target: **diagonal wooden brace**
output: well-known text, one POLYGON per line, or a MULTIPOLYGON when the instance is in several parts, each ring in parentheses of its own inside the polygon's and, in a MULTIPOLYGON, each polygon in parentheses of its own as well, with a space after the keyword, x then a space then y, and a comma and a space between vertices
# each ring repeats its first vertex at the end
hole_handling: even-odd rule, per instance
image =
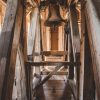
POLYGON ((57 66, 56 66, 54 70, 47 75, 42 81, 38 84, 37 85, 33 90, 33 91, 41 86, 52 77, 52 75, 58 71, 62 66, 62 64, 61 64, 57 66))

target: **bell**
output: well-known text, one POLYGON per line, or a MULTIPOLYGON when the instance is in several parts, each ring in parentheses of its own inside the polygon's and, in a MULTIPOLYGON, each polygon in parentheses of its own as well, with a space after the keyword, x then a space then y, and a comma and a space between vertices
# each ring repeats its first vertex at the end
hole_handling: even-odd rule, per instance
POLYGON ((63 20, 60 14, 60 10, 59 5, 54 3, 50 3, 49 6, 49 12, 48 17, 44 24, 46 25, 44 26, 52 27, 59 26, 63 23, 61 22, 65 22, 64 18, 63 20))

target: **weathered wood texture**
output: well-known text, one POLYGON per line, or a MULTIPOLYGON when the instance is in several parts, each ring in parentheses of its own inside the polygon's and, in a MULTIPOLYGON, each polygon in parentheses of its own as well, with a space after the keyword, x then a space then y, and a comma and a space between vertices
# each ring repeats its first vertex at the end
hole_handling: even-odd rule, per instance
POLYGON ((3 4, 1 5, 6 6, 6 3, 2 0, 0 0, 0 4, 3 4))
POLYGON ((90 0, 93 2, 95 10, 96 10, 97 15, 100 21, 100 1, 98 0, 90 0))
POLYGON ((42 81, 38 84, 37 85, 34 89, 37 89, 50 79, 53 75, 55 73, 61 68, 60 64, 59 66, 56 66, 54 70, 49 73, 42 81))
POLYGON ((51 61, 53 62, 49 61, 35 62, 30 61, 25 63, 28 65, 30 65, 34 67, 35 66, 39 67, 40 66, 60 66, 58 65, 65 66, 67 65, 72 66, 70 65, 79 66, 80 64, 80 62, 71 62, 63 61, 59 62, 61 61, 57 62, 51 61))
POLYGON ((19 47, 17 51, 16 67, 15 72, 15 79, 14 83, 13 90, 12 100, 17 100, 15 99, 22 100, 27 100, 26 89, 26 79, 25 72, 24 59, 22 49, 19 47))
MULTIPOLYGON (((41 32, 42 36, 41 34, 42 42, 43 51, 46 51, 47 49, 47 38, 46 33, 47 35, 46 28, 44 25, 45 20, 43 19, 41 19, 41 32)), ((46 16, 46 12, 42 12, 41 14, 42 16, 46 16)))
POLYGON ((2 32, 0 39, 0 72, 1 70, 0 75, 0 96, 1 98, 3 84, 5 76, 5 72, 7 64, 7 62, 8 58, 7 60, 8 52, 10 53, 11 47, 10 50, 8 49, 9 47, 11 37, 14 24, 15 17, 17 9, 17 5, 18 1, 9 0, 8 2, 7 9, 9 10, 6 11, 6 15, 3 27, 2 32))
MULTIPOLYGON (((68 75, 68 72, 64 71, 59 71, 53 74, 54 75, 68 75)), ((50 73, 49 71, 45 71, 43 72, 42 70, 41 75, 46 75, 50 73)))
MULTIPOLYGON (((80 61, 80 53, 79 55, 80 51, 80 38, 78 26, 78 22, 77 11, 75 5, 76 4, 71 4, 70 11, 70 22, 71 32, 72 44, 74 56, 76 59, 74 60, 79 61, 80 61)), ((77 94, 79 94, 79 67, 78 65, 76 69, 77 77, 76 75, 77 79, 76 78, 77 82, 76 85, 77 83, 77 91, 78 89, 77 94)), ((78 95, 77 97, 79 97, 78 95)))
MULTIPOLYGON (((37 35, 36 31, 37 27, 38 11, 38 8, 34 8, 33 10, 32 8, 32 11, 30 15, 30 26, 29 31, 27 35, 28 36, 27 41, 28 39, 27 43, 28 43, 27 47, 27 51, 28 55, 32 55, 33 56, 28 58, 32 61, 33 61, 34 58, 33 55, 35 48, 35 47, 36 33, 37 35)), ((26 71, 27 75, 26 73, 27 77, 27 92, 28 90, 27 94, 29 100, 30 99, 33 97, 31 95, 32 91, 31 93, 32 89, 32 83, 33 73, 34 69, 29 66, 26 65, 26 71)))
MULTIPOLYGON (((33 54, 32 52, 33 56, 33 62, 39 62, 37 61, 41 62, 42 58, 41 59, 41 55, 36 56, 35 57, 34 52, 38 52, 40 55, 41 49, 41 39, 40 26, 40 21, 39 17, 40 19, 39 14, 39 10, 40 9, 36 8, 37 16, 36 24, 35 35, 35 39, 33 47, 33 54)), ((40 73, 40 65, 39 67, 36 68, 35 66, 34 71, 33 73, 41 74, 40 73)), ((36 16, 36 13, 34 13, 34 16, 36 16)), ((34 18, 34 20, 35 20, 35 19, 34 18)), ((34 22, 33 21, 33 23, 34 23, 34 22)), ((34 65, 33 64, 33 66, 34 66, 34 65)), ((32 68, 32 67, 31 66, 31 68, 32 68)))
POLYGON ((87 26, 88 32, 89 42, 91 50, 92 60, 93 64, 93 68, 95 83, 96 88, 97 92, 98 100, 100 99, 100 16, 98 14, 100 11, 100 10, 97 9, 100 9, 100 6, 97 5, 100 5, 100 1, 97 0, 97 2, 93 0, 86 0, 86 5, 84 10, 85 12, 87 26))
MULTIPOLYGON (((41 62, 41 58, 42 60, 41 55, 36 56, 35 57, 34 52, 36 52, 40 54, 42 48, 41 47, 42 43, 41 42, 41 36, 40 23, 41 25, 40 20, 39 11, 38 7, 36 7, 33 12, 32 15, 32 21, 31 23, 32 25, 36 24, 35 25, 34 31, 33 28, 34 26, 32 27, 31 25, 32 30, 31 28, 32 32, 33 37, 34 36, 33 40, 31 40, 32 44, 31 47, 32 45, 32 52, 33 60, 32 58, 33 62, 37 62, 37 61, 41 62), (35 20, 35 23, 34 22, 35 20)), ((35 68, 30 67, 32 71, 32 75, 35 73, 36 74, 40 75, 40 65, 39 67, 35 67, 35 68)), ((36 79, 33 83, 32 80, 30 80, 32 84, 29 84, 32 86, 33 84, 33 86, 38 84, 40 81, 40 79, 37 84, 36 79)), ((38 88, 35 92, 33 89, 33 93, 37 94, 35 96, 39 95, 38 94, 38 88)), ((32 79, 36 78, 32 76, 34 78, 32 79)), ((42 90, 41 90, 42 92, 44 91, 42 90)))
POLYGON ((4 20, 5 13, 6 7, 6 3, 5 3, 1 0, 0 1, 0 36, 1 34, 2 27, 4 20))
POLYGON ((50 56, 62 56, 67 55, 67 51, 57 51, 53 50, 55 51, 51 50, 53 51, 41 51, 40 53, 34 52, 34 55, 37 56, 41 55, 50 56))
MULTIPOLYGON (((38 52, 40 55, 41 49, 41 39, 40 35, 41 37, 40 33, 41 35, 40 30, 40 25, 39 18, 38 14, 39 16, 39 11, 37 11, 37 19, 35 33, 35 39, 33 47, 33 53, 31 54, 35 54, 34 53, 34 52, 38 52)), ((33 56, 33 60, 36 61, 41 61, 41 55, 36 56, 34 55, 33 56)), ((33 23, 34 23, 34 22, 33 21, 33 23)))
POLYGON ((95 90, 94 77, 93 70, 92 59, 90 47, 89 42, 87 30, 86 29, 85 36, 85 58, 84 65, 85 63, 84 68, 84 89, 83 96, 83 100, 94 100, 95 98, 95 90))
POLYGON ((30 18, 30 27, 28 35, 29 39, 28 37, 28 55, 31 55, 33 52, 33 47, 35 43, 35 37, 37 25, 38 12, 38 8, 34 8, 31 13, 30 18))
POLYGON ((55 30, 54 28, 50 28, 51 41, 51 50, 58 50, 58 27, 55 27, 55 30))
MULTIPOLYGON (((84 24, 85 22, 83 21, 85 21, 83 16, 82 15, 80 9, 79 12, 81 16, 82 16, 80 22, 80 28, 79 26, 80 32, 80 53, 77 55, 76 53, 76 60, 79 60, 81 64, 82 65, 78 66, 76 70, 77 70, 77 100, 83 100, 83 94, 84 80, 84 51, 85 47, 84 49, 85 45, 85 34, 84 36, 85 32, 84 24)), ((77 21, 78 23, 79 18, 77 21)))
POLYGON ((26 23, 26 11, 25 2, 27 2, 27 0, 22 0, 23 8, 24 6, 23 15, 23 25, 21 26, 23 26, 22 30, 23 36, 23 41, 24 41, 23 46, 24 48, 23 47, 24 51, 23 49, 24 56, 24 60, 27 61, 27 28, 28 30, 26 23))
MULTIPOLYGON (((69 60, 70 62, 74 62, 74 56, 72 43, 71 34, 69 36, 69 60)), ((69 79, 74 79, 74 65, 71 65, 69 68, 69 79)))
MULTIPOLYGON (((14 31, 14 24, 16 12, 17 12, 18 0, 14 1, 15 0, 8 0, 7 4, 7 8, 3 27, 0 39, 0 100, 11 100, 12 90, 13 85, 8 83, 10 82, 9 81, 11 81, 11 83, 13 83, 14 73, 14 67, 16 66, 12 66, 12 57, 11 59, 11 63, 10 61, 12 45, 13 37, 13 33, 17 32, 16 31, 16 28, 14 32, 13 29, 14 31), (12 74, 11 78, 9 75, 11 75, 12 74), (11 87, 10 89, 9 91, 9 87, 11 87), (11 70, 8 69, 12 68, 11 69, 11 70), (8 85, 10 86, 7 86, 8 85)), ((18 18, 15 19, 18 21, 18 18)), ((17 26, 18 30, 21 30, 18 28, 17 26)), ((18 25, 18 23, 15 24, 18 25)), ((14 57, 14 55, 11 56, 14 57)))
MULTIPOLYGON (((44 92, 45 100, 71 100, 69 99, 68 98, 68 92, 69 94, 68 88, 64 80, 48 80, 43 86, 44 92)), ((71 95, 70 94, 70 96, 71 96, 71 95)))
MULTIPOLYGON (((83 87, 84 87, 84 47, 85 47, 85 35, 84 35, 84 31, 83 31, 84 30, 84 27, 82 27, 83 30, 81 30, 82 31, 81 33, 81 44, 80 44, 80 62, 81 62, 80 68, 79 68, 79 76, 78 76, 79 77, 79 95, 78 96, 79 96, 78 100, 83 100, 83 87)), ((83 23, 82 23, 83 24, 83 23)), ((82 26, 83 26, 83 25, 82 26)))
POLYGON ((78 25, 77 12, 75 5, 72 4, 70 7, 70 22, 71 32, 72 44, 74 53, 79 53, 80 51, 80 39, 78 25))

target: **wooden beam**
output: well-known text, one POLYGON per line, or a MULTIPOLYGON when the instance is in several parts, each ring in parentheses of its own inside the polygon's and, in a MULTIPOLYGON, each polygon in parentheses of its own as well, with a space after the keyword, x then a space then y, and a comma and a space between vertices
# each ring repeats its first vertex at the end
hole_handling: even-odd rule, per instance
MULTIPOLYGON (((28 29, 26 23, 26 10, 25 6, 24 5, 23 17, 23 30, 22 28, 23 36, 22 34, 23 38, 23 43, 24 41, 23 45, 24 49, 23 47, 24 51, 23 49, 24 57, 24 61, 27 61, 27 31, 28 29)), ((23 2, 22 0, 23 6, 26 1, 27 3, 27 0, 23 0, 23 2)))
POLYGON ((17 96, 17 100, 18 99, 22 100, 24 98, 26 100, 27 98, 26 92, 29 92, 27 91, 26 90, 26 79, 25 70, 24 59, 22 49, 21 50, 20 46, 18 46, 17 54, 16 63, 15 71, 14 84, 13 89, 12 100, 15 100, 17 96), (17 91, 17 95, 16 93, 17 91))
MULTIPOLYGON (((41 48, 41 44, 43 44, 41 43, 41 29, 40 29, 40 25, 41 23, 40 23, 40 16, 39 15, 40 12, 39 11, 38 7, 35 8, 35 11, 33 12, 34 13, 32 17, 35 19, 32 21, 33 25, 34 25, 34 21, 36 21, 36 25, 35 27, 34 30, 33 30, 33 28, 34 26, 33 27, 31 27, 32 29, 31 30, 33 30, 34 32, 33 34, 35 35, 34 40, 32 41, 34 43, 32 48, 33 50, 32 51, 33 60, 35 62, 37 61, 40 62, 42 60, 42 56, 41 55, 36 56, 34 55, 34 52, 38 52, 40 54, 42 48, 41 48), (35 17, 34 17, 35 16, 35 17), (35 34, 34 34, 35 33, 35 34)), ((41 76, 40 76, 40 66, 39 67, 35 67, 33 73, 38 74, 40 76, 40 79, 39 80, 38 79, 33 82, 33 85, 35 85, 35 86, 39 84, 39 81, 41 80, 41 76)), ((35 91, 33 90, 33 92, 35 92, 35 95, 38 96, 39 94, 38 94, 38 90, 35 91)), ((43 94, 43 89, 41 90, 43 94)), ((31 67, 33 69, 33 68, 31 67)), ((43 88, 41 87, 41 88, 43 88)), ((35 77, 34 77, 35 78, 35 77)), ((34 96, 33 96, 34 97, 34 96)))
MULTIPOLYGON (((70 7, 70 19, 71 33, 72 44, 73 52, 75 60, 79 62, 80 60, 80 37, 78 25, 78 21, 77 12, 75 4, 71 4, 70 7)), ((81 65, 77 66, 76 68, 76 70, 77 76, 76 74, 77 80, 76 78, 77 90, 77 97, 80 97, 79 96, 79 79, 80 75, 79 77, 80 73, 79 75, 80 71, 79 72, 80 68, 79 66, 81 65)), ((79 98, 76 99, 78 100, 79 98)))
POLYGON ((81 35, 81 39, 80 52, 80 60, 81 64, 79 68, 79 95, 77 96, 79 96, 78 100, 83 100, 83 95, 84 81, 84 55, 85 51, 84 53, 85 41, 85 37, 84 33, 85 35, 84 30, 84 26, 82 25, 83 26, 81 30, 82 30, 81 35))
POLYGON ((28 61, 30 62, 26 62, 26 64, 34 67, 36 66, 40 67, 38 66, 55 66, 59 65, 63 66, 68 65, 74 65, 75 66, 80 65, 80 62, 69 62, 65 61, 59 62, 53 62, 49 61, 51 62, 47 61, 37 62, 28 61))
POLYGON ((93 68, 95 83, 97 95, 98 100, 100 99, 100 14, 99 14, 100 12, 100 8, 99 4, 100 6, 100 1, 98 0, 97 1, 91 0, 86 0, 86 5, 84 10, 85 12, 87 27, 88 32, 89 42, 90 45, 92 58, 93 68))
MULTIPOLYGON (((41 55, 36 56, 35 57, 34 52, 38 52, 40 55, 41 50, 41 37, 40 33, 41 35, 40 30, 40 20, 38 14, 39 16, 39 9, 37 8, 36 7, 37 11, 36 9, 37 15, 36 25, 35 34, 35 39, 33 47, 33 54, 32 52, 33 56, 33 61, 36 62, 36 61, 40 62, 42 60, 42 56, 41 55)), ((35 67, 34 69, 34 73, 40 74, 40 67, 35 67)), ((33 21, 33 23, 34 23, 34 22, 33 21)))
MULTIPOLYGON (((68 75, 68 72, 66 71, 57 71, 59 72, 52 74, 55 75, 68 75)), ((49 71, 43 71, 42 70, 41 75, 46 75, 50 73, 49 71)))
MULTIPOLYGON (((69 44, 70 42, 69 47, 69 52, 70 50, 69 54, 70 52, 69 57, 70 62, 74 62, 74 55, 73 50, 72 41, 71 34, 69 34, 69 44)), ((74 79, 74 65, 71 65, 69 68, 69 79, 74 79)))
POLYGON ((47 75, 41 82, 40 80, 40 83, 36 85, 36 86, 33 90, 37 89, 38 88, 43 85, 47 80, 48 82, 48 78, 49 80, 55 72, 56 73, 61 67, 61 65, 57 65, 59 66, 56 66, 54 70, 47 75))
MULTIPOLYGON (((14 77, 14 76, 13 74, 12 78, 8 77, 10 70, 9 72, 9 68, 11 68, 9 64, 10 60, 9 60, 11 56, 11 51, 12 43, 11 43, 13 40, 13 35, 14 23, 17 10, 18 2, 18 0, 8 0, 7 4, 7 8, 5 17, 2 31, 0 38, 0 100, 6 100, 11 100, 11 97, 12 87, 9 91, 9 93, 8 90, 6 91, 4 90, 6 89, 11 86, 10 85, 10 84, 7 83, 9 83, 9 78, 11 79, 12 82, 14 77), (7 87, 7 84, 10 86, 7 87), (8 91, 8 94, 8 95, 5 94, 7 93, 8 91), (6 96, 9 98, 6 99, 6 96)), ((13 73, 12 71, 11 73, 13 73)))
POLYGON ((77 100, 76 89, 74 81, 70 80, 67 80, 67 84, 68 84, 70 89, 73 96, 74 100, 77 100))
POLYGON ((92 59, 91 52, 90 48, 88 35, 87 30, 87 28, 85 28, 86 32, 85 33, 85 58, 84 65, 85 63, 84 68, 84 87, 83 96, 83 100, 95 100, 95 88, 94 77, 93 70, 92 59))
POLYGON ((29 31, 28 35, 29 33, 28 44, 28 55, 32 55, 34 51, 35 46, 34 48, 35 43, 36 31, 37 26, 38 14, 38 8, 37 7, 33 9, 30 15, 30 27, 29 31))
POLYGON ((5 72, 7 64, 7 59, 8 61, 7 56, 8 52, 10 52, 11 48, 10 49, 10 50, 8 48, 10 43, 10 39, 11 37, 14 24, 15 16, 16 14, 18 1, 13 2, 13 0, 9 0, 8 2, 6 14, 5 16, 7 16, 5 18, 3 27, 2 32, 0 38, 0 100, 1 100, 2 89, 5 76, 5 72), (10 23, 9 25, 7 24, 10 23), (12 9, 13 8, 15 9, 12 9), (12 20, 9 20, 10 19, 12 20))
MULTIPOLYGON (((77 67, 76 71, 77 73, 77 100, 83 100, 83 94, 84 80, 84 53, 85 41, 85 37, 84 33, 85 35, 85 30, 84 25, 85 21, 83 15, 80 16, 82 16, 81 19, 81 28, 80 26, 81 30, 80 33, 81 31, 80 36, 80 53, 77 55, 76 53, 76 60, 81 62, 81 65, 77 67)), ((80 12, 80 14, 81 14, 81 13, 80 12)))
POLYGON ((67 55, 67 51, 44 51, 42 52, 41 53, 41 54, 47 56, 51 55, 56 56, 62 56, 67 55))
POLYGON ((70 7, 70 20, 71 34, 72 41, 73 51, 75 53, 79 53, 80 51, 80 37, 79 33, 78 24, 77 12, 76 8, 74 4, 73 3, 70 7))
POLYGON ((36 52, 35 51, 33 55, 37 56, 41 55, 48 56, 52 56, 50 55, 55 56, 62 56, 67 55, 67 51, 41 51, 40 53, 36 52))
POLYGON ((4 1, 0 0, 0 4, 6 7, 6 3, 4 1))

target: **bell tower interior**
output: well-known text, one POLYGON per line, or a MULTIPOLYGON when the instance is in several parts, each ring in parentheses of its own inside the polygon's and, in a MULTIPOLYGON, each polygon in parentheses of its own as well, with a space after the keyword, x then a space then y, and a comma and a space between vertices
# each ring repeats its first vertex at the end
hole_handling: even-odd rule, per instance
POLYGON ((0 100, 100 100, 100 0, 0 0, 0 100))

